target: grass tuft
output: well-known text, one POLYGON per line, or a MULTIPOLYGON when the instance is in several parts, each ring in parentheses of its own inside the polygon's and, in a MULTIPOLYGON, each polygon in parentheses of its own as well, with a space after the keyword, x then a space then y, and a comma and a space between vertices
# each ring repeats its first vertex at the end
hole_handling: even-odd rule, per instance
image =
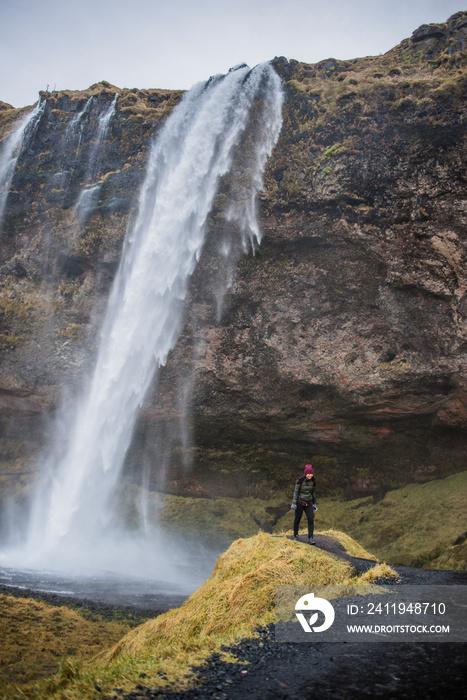
POLYGON ((399 574, 386 563, 380 563, 375 566, 371 568, 359 577, 360 584, 361 583, 365 582, 370 583, 378 579, 385 578, 399 578, 399 574))

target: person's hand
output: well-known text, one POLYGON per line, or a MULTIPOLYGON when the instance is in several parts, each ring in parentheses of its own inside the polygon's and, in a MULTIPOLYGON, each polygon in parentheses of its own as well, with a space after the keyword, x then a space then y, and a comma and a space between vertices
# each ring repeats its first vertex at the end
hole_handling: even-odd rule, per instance
POLYGON ((313 506, 313 510, 316 511, 318 510, 318 507, 316 503, 314 503, 313 506))
POLYGON ((291 509, 295 510, 297 509, 297 505, 296 504, 292 504, 291 507, 291 509))

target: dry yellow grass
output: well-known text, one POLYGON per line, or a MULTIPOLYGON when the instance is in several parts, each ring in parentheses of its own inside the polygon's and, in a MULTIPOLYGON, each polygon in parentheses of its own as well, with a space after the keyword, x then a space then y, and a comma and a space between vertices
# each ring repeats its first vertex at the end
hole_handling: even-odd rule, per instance
POLYGON ((256 627, 274 622, 276 586, 336 586, 368 584, 378 576, 391 575, 386 565, 378 565, 373 574, 358 576, 349 564, 322 550, 283 537, 273 536, 261 532, 254 537, 236 540, 219 558, 211 576, 183 605, 147 622, 126 634, 122 639, 97 657, 93 662, 80 665, 65 662, 57 676, 27 688, 27 692, 12 697, 35 699, 52 698, 72 700, 98 697, 100 692, 112 694, 112 688, 118 687, 128 691, 142 681, 139 674, 145 673, 145 685, 156 686, 172 683, 179 687, 190 684, 190 667, 198 664, 212 653, 247 636, 254 636, 256 627), (167 675, 164 681, 158 674, 162 671, 167 675), (102 690, 95 691, 95 684, 102 690))
POLYGON ((289 540, 260 533, 253 538, 236 540, 218 560, 212 575, 181 607, 146 623, 127 635, 112 649, 107 658, 111 660, 121 655, 138 652, 142 649, 152 649, 157 652, 162 640, 180 647, 181 652, 200 647, 198 642, 213 638, 236 637, 251 633, 258 624, 267 624, 273 621, 275 585, 304 585, 348 582, 354 574, 352 567, 331 557, 324 552, 289 540))
POLYGON ((91 621, 84 618, 80 613, 65 607, 52 606, 34 600, 17 598, 0 594, 0 686, 4 691, 11 683, 18 684, 49 676, 58 670, 60 658, 77 656, 81 659, 89 659, 118 640, 130 629, 130 625, 122 622, 91 621))
POLYGON ((358 578, 361 583, 370 583, 379 578, 399 578, 399 576, 395 570, 385 563, 380 563, 367 571, 358 578))

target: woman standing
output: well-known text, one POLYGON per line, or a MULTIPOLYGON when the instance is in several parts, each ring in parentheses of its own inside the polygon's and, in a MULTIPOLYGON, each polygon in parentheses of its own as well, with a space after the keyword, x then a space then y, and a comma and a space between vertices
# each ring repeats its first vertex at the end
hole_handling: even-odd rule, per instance
POLYGON ((298 540, 298 533, 300 521, 304 511, 308 522, 308 543, 315 544, 313 537, 314 527, 314 513, 317 509, 315 494, 315 489, 316 483, 314 475, 314 470, 311 464, 305 466, 303 476, 296 480, 291 509, 295 510, 294 529, 294 540, 298 540))

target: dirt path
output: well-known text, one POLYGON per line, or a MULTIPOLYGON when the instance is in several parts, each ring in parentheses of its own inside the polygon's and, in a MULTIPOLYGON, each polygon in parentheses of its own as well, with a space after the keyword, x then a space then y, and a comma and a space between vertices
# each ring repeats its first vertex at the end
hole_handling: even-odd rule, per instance
MULTIPOLYGON (((364 573, 369 569, 375 566, 378 562, 373 560, 361 558, 353 557, 348 554, 342 544, 336 539, 330 536, 316 534, 314 537, 315 545, 316 547, 347 561, 352 564, 358 573, 364 573)), ((306 536, 299 536, 298 540, 303 543, 309 546, 306 536)), ((292 539, 292 536, 287 536, 287 539, 292 539)))
MULTIPOLYGON (((411 567, 392 565, 390 566, 396 570, 400 577, 399 584, 425 584, 440 585, 467 584, 467 572, 463 571, 438 570, 422 569, 411 567)), ((353 557, 348 554, 342 544, 334 538, 326 535, 314 535, 315 546, 323 550, 351 563, 358 573, 364 573, 369 569, 379 563, 377 561, 361 558, 353 557)), ((303 536, 299 536, 299 540, 308 546, 307 537, 303 536)), ((289 535, 287 539, 293 539, 289 535)))

